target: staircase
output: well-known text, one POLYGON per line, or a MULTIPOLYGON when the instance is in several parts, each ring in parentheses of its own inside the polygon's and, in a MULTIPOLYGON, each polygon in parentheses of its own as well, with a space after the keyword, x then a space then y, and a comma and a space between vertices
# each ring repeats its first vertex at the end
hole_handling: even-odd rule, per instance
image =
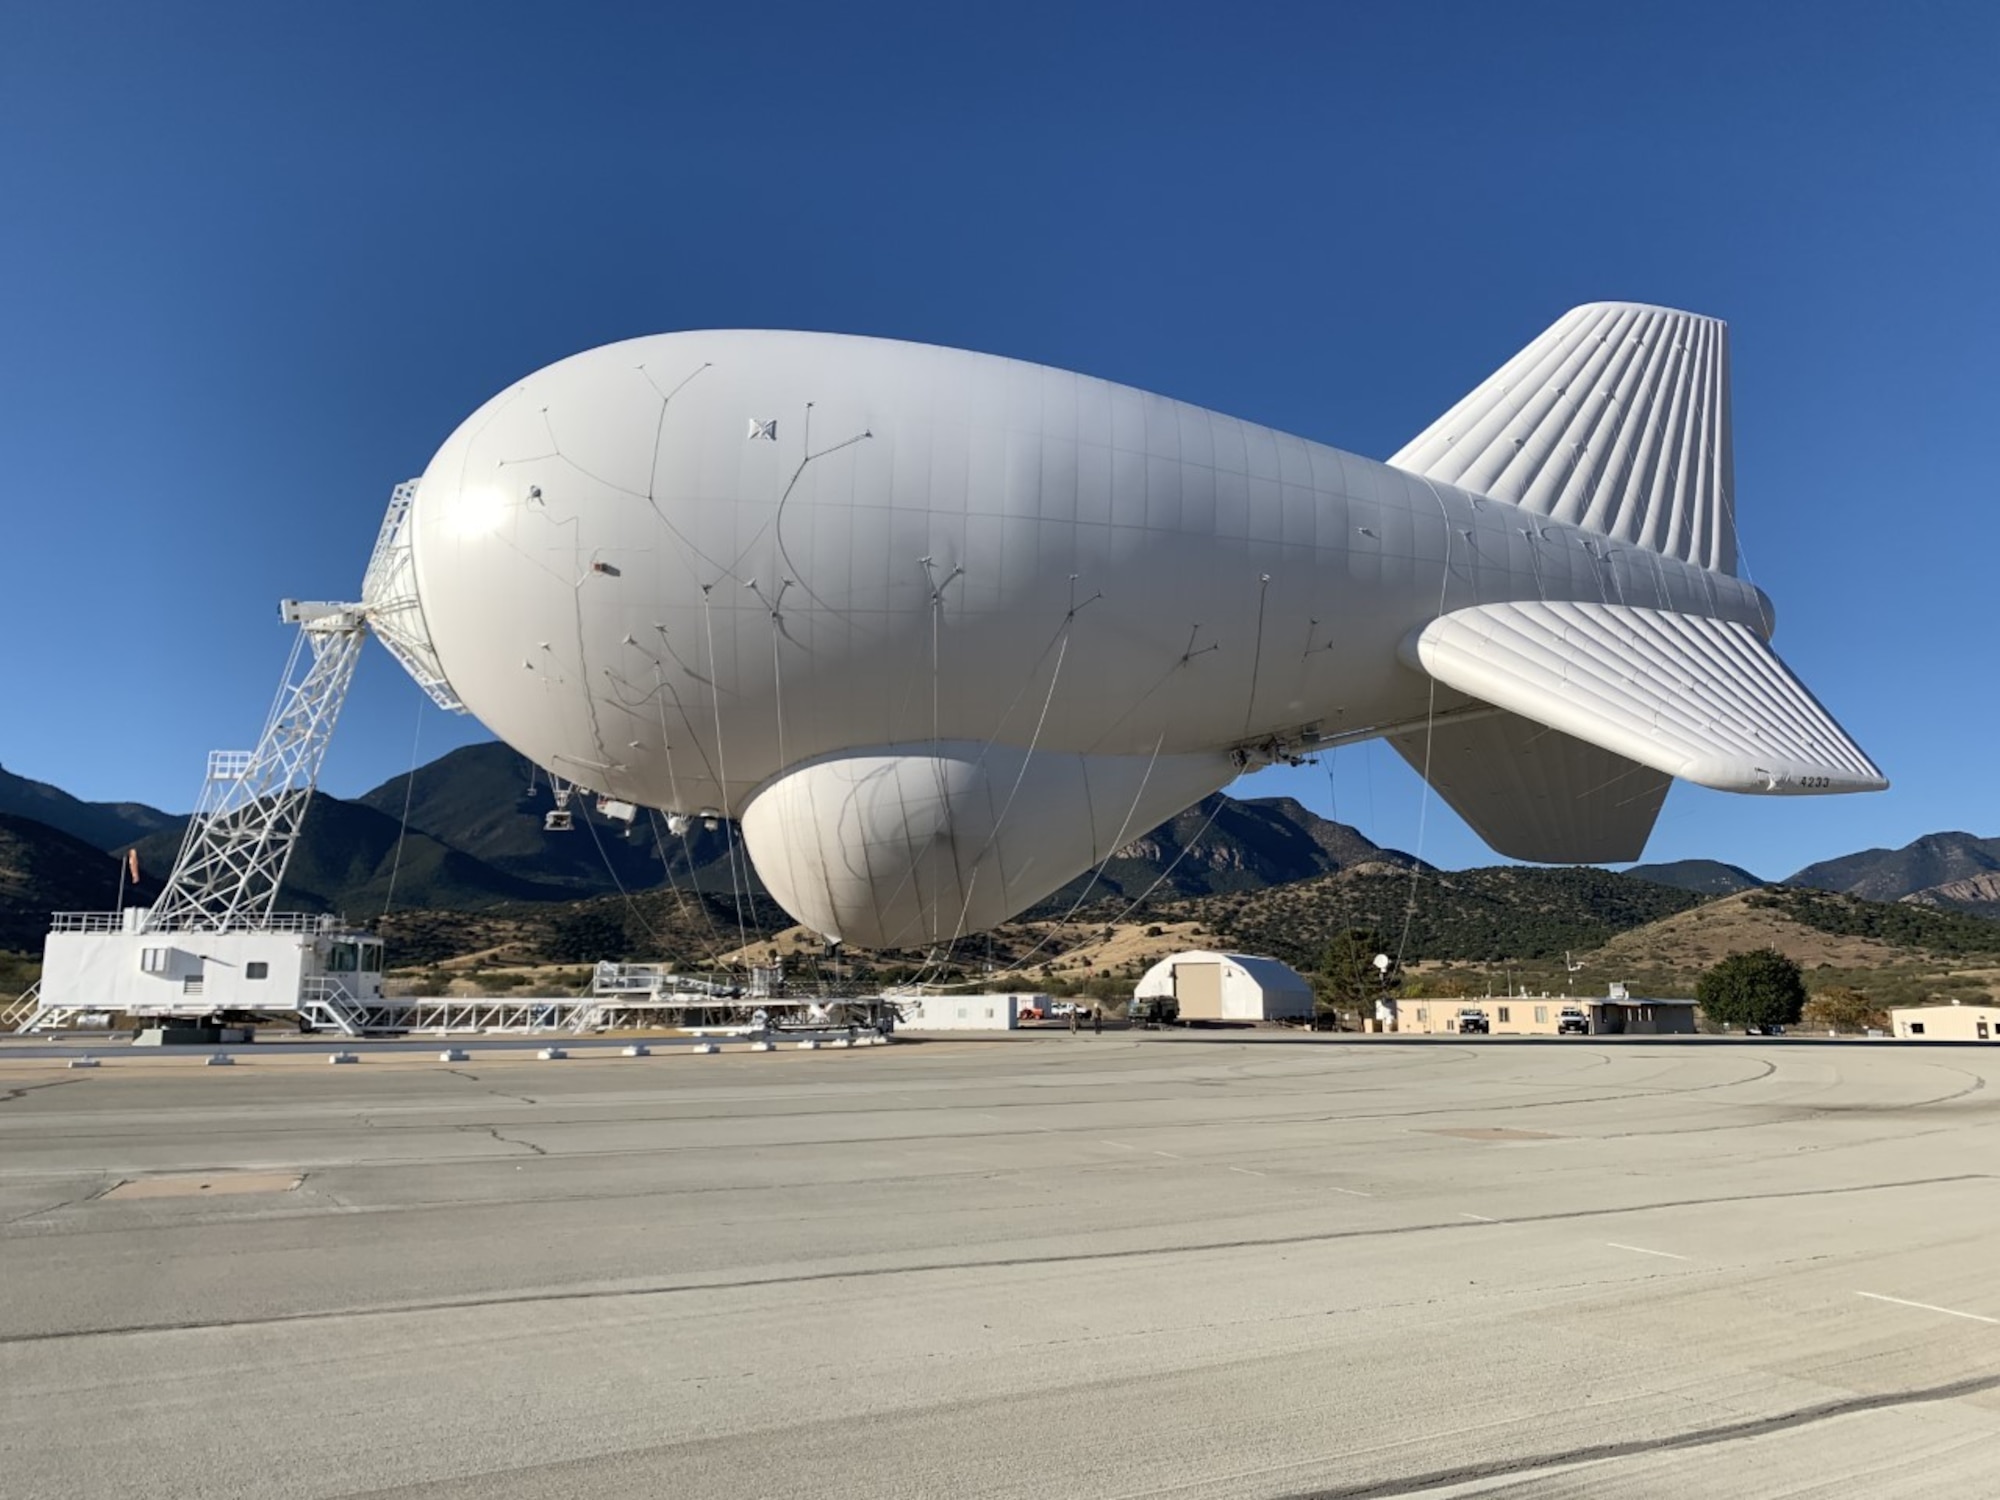
POLYGON ((41 986, 39 980, 14 1001, 0 1003, 0 1032, 13 1031, 26 1032, 38 1018, 42 1007, 39 999, 41 986))
POLYGON ((336 1031, 347 1037, 358 1038, 364 1034, 364 1011, 339 978, 322 975, 303 979, 297 1010, 301 1021, 317 1029, 336 1031))

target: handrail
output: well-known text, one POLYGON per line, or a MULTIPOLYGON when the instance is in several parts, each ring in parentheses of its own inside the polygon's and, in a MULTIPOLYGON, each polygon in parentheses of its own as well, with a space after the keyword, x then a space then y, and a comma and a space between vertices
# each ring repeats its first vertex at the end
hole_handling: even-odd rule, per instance
MULTIPOLYGON (((316 935, 355 931, 339 918, 330 914, 297 912, 279 912, 257 920, 221 926, 195 915, 170 915, 147 929, 148 936, 177 933, 209 933, 235 931, 277 932, 316 935)), ((112 933, 125 931, 128 911, 98 912, 52 912, 50 931, 57 933, 112 933)))

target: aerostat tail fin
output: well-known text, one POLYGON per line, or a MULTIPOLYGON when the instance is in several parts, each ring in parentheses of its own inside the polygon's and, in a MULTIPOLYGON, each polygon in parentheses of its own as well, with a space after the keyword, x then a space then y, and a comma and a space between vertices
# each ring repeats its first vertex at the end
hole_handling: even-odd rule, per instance
POLYGON ((1470 607, 1446 614, 1414 634, 1403 646, 1404 659, 1452 688, 1659 772, 1720 790, 1766 794, 1818 794, 1881 790, 1889 784, 1878 769, 1757 634, 1741 623, 1665 611, 1599 603, 1518 601, 1470 607))
POLYGON ((1619 863, 1640 859, 1673 778, 1651 768, 1517 714, 1498 712, 1389 737, 1390 744, 1493 850, 1507 857, 1539 863, 1619 863))
POLYGON ((1717 319, 1632 303, 1595 303, 1567 314, 1388 460, 1397 468, 1517 504, 1525 509, 1719 572, 1734 574, 1736 563, 1727 326, 1717 319))
POLYGON ((1586 602, 1515 601, 1454 610, 1414 633, 1402 647, 1405 663, 1498 710, 1491 715, 1404 733, 1390 742, 1494 849, 1514 857, 1543 862, 1606 862, 1638 859, 1672 778, 1730 791, 1770 794, 1821 794, 1884 789, 1886 778, 1757 634, 1741 623, 1664 611, 1586 602))

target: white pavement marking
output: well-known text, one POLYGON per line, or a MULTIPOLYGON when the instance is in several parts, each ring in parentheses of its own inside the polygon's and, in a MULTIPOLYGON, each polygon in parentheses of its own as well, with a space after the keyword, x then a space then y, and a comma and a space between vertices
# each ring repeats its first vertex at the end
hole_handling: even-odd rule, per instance
POLYGON ((1373 1197, 1371 1193, 1334 1186, 1329 1190, 1351 1196, 1368 1197, 1373 1197))
POLYGON ((1493 1223, 1498 1222, 1498 1220, 1482 1215, 1466 1212, 1461 1212, 1460 1216, 1467 1219, 1485 1223, 1493 1223))
POLYGON ((1251 1169, 1244 1168, 1237 1166, 1229 1166, 1229 1170, 1245 1175, 1249 1175, 1257 1177, 1265 1177, 1267 1174, 1251 1169))
POLYGON ((1136 1151, 1140 1149, 1127 1143, 1105 1139, 1099 1143, 1130 1151, 1136 1151))
POLYGON ((1647 1255, 1684 1261, 1692 1259, 1684 1255, 1614 1242, 1605 1242, 1609 1247, 1647 1255))
POLYGON ((1989 1324, 2000 1325, 2000 1318, 1947 1308, 1906 1299, 1863 1291, 1858 1291, 1856 1295, 1868 1299, 1989 1324))
POLYGON ((1174 1160, 1183 1160, 1186 1159, 1173 1153, 1162 1150, 1154 1149, 1152 1154, 1174 1160))

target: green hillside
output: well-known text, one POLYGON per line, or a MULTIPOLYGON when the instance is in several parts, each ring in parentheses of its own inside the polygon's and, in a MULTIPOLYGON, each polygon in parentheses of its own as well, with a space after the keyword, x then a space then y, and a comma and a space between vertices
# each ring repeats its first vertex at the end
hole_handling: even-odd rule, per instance
POLYGON ((1988 956, 2000 961, 2000 922, 1965 912, 1909 903, 1871 901, 1844 894, 1801 888, 1774 887, 1745 897, 1751 907, 1778 911, 1795 922, 1832 934, 1864 938, 1898 947, 1953 957, 1988 956))
POLYGON ((1676 861, 1635 865, 1622 872, 1629 876, 1706 895, 1727 895, 1761 886, 1767 882, 1739 866, 1709 859, 1687 859, 1676 861))
POLYGON ((1330 936, 1350 928, 1371 928, 1399 946, 1406 961, 1447 960, 1466 962, 1550 959, 1596 947, 1614 935, 1703 904, 1700 894, 1591 867, 1554 868, 1503 866, 1419 874, 1364 865, 1350 871, 1258 892, 1162 904, 1159 919, 1199 921, 1232 945, 1306 966, 1316 964, 1330 936))

